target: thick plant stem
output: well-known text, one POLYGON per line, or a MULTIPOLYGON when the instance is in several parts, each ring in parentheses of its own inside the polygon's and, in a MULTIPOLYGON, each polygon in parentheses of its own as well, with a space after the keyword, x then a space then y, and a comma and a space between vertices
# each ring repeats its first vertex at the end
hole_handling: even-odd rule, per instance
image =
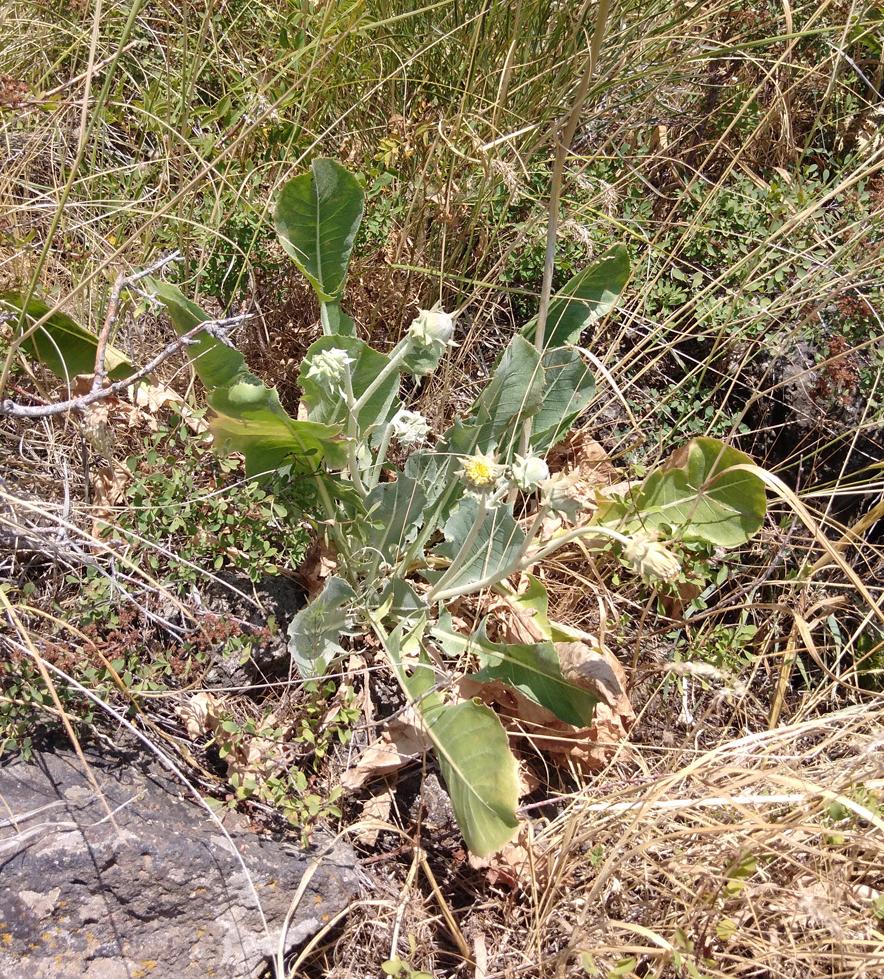
POLYGON ((352 410, 356 417, 364 406, 391 374, 398 370, 402 362, 407 355, 410 345, 410 339, 405 336, 394 349, 387 364, 356 401, 352 410))
POLYGON ((345 537, 339 529, 336 523, 336 510, 321 476, 315 474, 314 479, 317 487, 317 491, 330 524, 330 530, 340 554, 344 557, 345 561, 349 562, 350 556, 349 548, 345 537))
POLYGON ((368 489, 372 489, 378 485, 392 436, 392 426, 388 423, 384 428, 379 445, 374 463, 370 470, 366 481, 368 489))
POLYGON ((464 560, 468 558, 484 524, 488 509, 486 499, 482 498, 478 504, 474 518, 469 530, 460 547, 453 558, 449 567, 439 580, 430 590, 427 597, 428 603, 432 603, 438 594, 444 592, 444 586, 458 571, 464 560))
POLYGON ((554 539, 538 551, 524 557, 521 563, 521 570, 540 560, 544 559, 572 541, 585 536, 599 536, 606 537, 624 546, 628 545, 631 539, 624 534, 602 525, 591 525, 586 527, 576 528, 554 539))
POLYGON ((325 336, 333 335, 328 312, 328 304, 325 302, 320 302, 320 315, 322 331, 325 336))
POLYGON ((344 373, 344 393, 346 398, 348 410, 348 444, 347 449, 348 465, 352 482, 354 487, 364 500, 367 492, 362 481, 358 458, 358 412, 352 386, 352 381, 348 368, 344 373))

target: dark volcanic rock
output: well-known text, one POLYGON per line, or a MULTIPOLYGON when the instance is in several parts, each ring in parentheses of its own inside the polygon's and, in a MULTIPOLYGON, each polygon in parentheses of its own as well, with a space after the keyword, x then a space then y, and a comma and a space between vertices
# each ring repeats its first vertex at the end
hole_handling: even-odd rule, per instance
MULTIPOLYGON (((309 863, 309 857, 292 846, 240 831, 230 833, 248 871, 248 877, 220 827, 199 806, 186 802, 160 771, 88 754, 89 763, 118 826, 113 825, 74 753, 42 754, 33 765, 15 761, 0 769, 0 974, 6 979, 50 979, 76 977, 91 979, 206 979, 242 979, 259 975, 278 944, 280 929, 309 863), (266 930, 249 879, 257 891, 266 921, 266 930)), ((353 853, 340 846, 321 861, 298 905, 287 936, 287 949, 301 944, 352 899, 358 888, 353 853)))
POLYGON ((204 605, 217 615, 258 628, 265 626, 271 616, 277 622, 276 634, 266 642, 253 647, 251 658, 247 663, 241 663, 239 652, 234 651, 226 657, 216 656, 205 679, 206 684, 236 685, 247 686, 253 682, 288 676, 291 662, 287 641, 287 628, 291 620, 304 605, 306 600, 304 589, 291 578, 284 576, 266 576, 254 585, 245 574, 225 569, 219 573, 203 594, 204 605))

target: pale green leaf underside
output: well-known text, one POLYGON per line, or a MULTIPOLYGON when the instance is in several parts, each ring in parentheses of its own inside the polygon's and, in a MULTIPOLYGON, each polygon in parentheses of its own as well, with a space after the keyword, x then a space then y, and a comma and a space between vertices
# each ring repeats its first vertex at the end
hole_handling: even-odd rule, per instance
MULTIPOLYGON (((486 578, 501 572, 511 565, 524 544, 525 536, 506 507, 500 506, 488 512, 469 554, 464 556, 446 579, 445 588, 458 588, 479 583, 486 578)), ((479 504, 475 498, 464 497, 448 519, 444 528, 445 542, 432 552, 437 556, 453 559, 470 532, 479 504)))
POLYGON ((466 701, 453 705, 429 706, 423 712, 459 825, 470 850, 481 857, 493 852, 512 839, 518 828, 518 818, 515 811, 518 804, 517 764, 509 748, 507 735, 498 717, 488 706, 472 701, 466 701))
POLYGON ((470 850, 480 856, 495 852, 517 833, 518 782, 516 761, 509 747, 507 735, 498 717, 490 708, 475 701, 445 704, 437 690, 437 676, 420 644, 427 620, 422 619, 406 631, 402 625, 382 639, 400 682, 417 710, 421 713, 451 799, 459 827, 470 850), (409 671, 404 664, 405 655, 410 659, 419 658, 417 665, 409 671))
POLYGON ((634 505, 646 527, 669 530, 686 539, 699 539, 726 547, 738 546, 746 542, 761 528, 766 511, 766 496, 763 481, 751 473, 730 468, 739 465, 752 465, 751 457, 718 440, 707 437, 696 437, 679 449, 657 470, 645 479, 634 501, 634 505))
POLYGON ((436 676, 429 664, 423 661, 406 680, 406 685, 425 721, 461 831, 470 850, 481 857, 493 852, 511 840, 517 830, 518 779, 516 761, 510 750, 507 735, 497 715, 487 706, 471 700, 447 705, 432 691, 436 676))
POLYGON ((342 653, 340 638, 347 625, 347 605, 354 596, 352 588, 340 578, 330 577, 321 593, 292 619, 288 631, 288 649, 301 676, 305 678, 321 677, 328 669, 334 659, 342 653))

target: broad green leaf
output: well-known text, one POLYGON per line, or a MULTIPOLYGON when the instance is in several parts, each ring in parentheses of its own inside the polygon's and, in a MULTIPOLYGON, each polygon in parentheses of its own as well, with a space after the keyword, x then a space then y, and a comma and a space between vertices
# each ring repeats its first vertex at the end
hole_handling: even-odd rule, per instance
MULTIPOLYGON (((354 398, 358 400, 389 362, 389 358, 355 337, 343 336, 322 336, 310 346, 300 368, 299 381, 310 419, 319 423, 345 425, 349 415, 344 396, 339 389, 335 390, 308 375, 312 360, 320 352, 335 348, 344 350, 355 362, 350 366, 354 398)), ((364 433, 388 420, 399 389, 400 375, 395 370, 379 387, 360 410, 358 420, 360 432, 364 433)))
POLYGON ((431 631, 448 656, 456 656, 465 651, 475 653, 483 669, 467 676, 478 682, 500 681, 513 688, 531 701, 554 713, 563 722, 582 728, 591 723, 597 699, 592 693, 566 679, 562 673, 558 654, 553 643, 519 644, 496 643, 489 640, 482 627, 469 638, 454 632, 449 613, 443 613, 431 631))
POLYGON ((460 828, 469 849, 481 858, 497 850, 512 839, 517 832, 519 823, 516 811, 518 796, 517 763, 509 747, 507 734, 496 714, 488 706, 472 700, 450 705, 438 703, 434 697, 430 703, 424 702, 422 712, 460 828))
POLYGON ((579 353, 569 348, 546 349, 542 358, 545 380, 541 406, 533 418, 532 448, 535 454, 542 455, 564 438, 595 395, 595 380, 579 353))
POLYGON ((415 345, 407 354, 402 362, 403 372, 411 374, 417 377, 422 377, 435 371, 438 367, 446 351, 415 345))
MULTIPOLYGON (((525 541, 525 535, 514 519, 508 507, 499 506, 487 512, 468 554, 459 559, 446 575, 444 588, 458 588, 477 584, 487 577, 503 573, 516 559, 525 541)), ((479 501, 470 496, 465 496, 446 522, 444 528, 445 542, 434 549, 433 554, 453 561, 470 534, 480 505, 479 501)))
POLYGON ((426 604, 414 589, 403 579, 397 577, 392 579, 382 593, 380 600, 380 605, 386 608, 385 617, 389 617, 395 622, 412 619, 421 614, 425 614, 427 609, 426 604))
MULTIPOLYGON (((204 331, 186 349, 196 371, 208 390, 207 402, 217 414, 211 425, 220 451, 239 451, 245 456, 247 474, 251 476, 274 470, 293 456, 314 470, 324 458, 339 465, 344 459, 341 443, 335 440, 341 426, 292 419, 281 405, 277 392, 247 370, 242 354, 204 331)), ((173 285, 148 278, 146 283, 151 292, 166 308, 177 332, 184 335, 211 318, 200 307, 190 301, 173 285)))
POLYGON ((365 502, 366 516, 364 524, 366 531, 366 545, 380 555, 388 563, 394 563, 401 548, 412 539, 422 519, 425 500, 422 489, 409 477, 401 475, 395 481, 378 485, 368 495, 365 502))
MULTIPOLYGON (((548 311, 543 348, 549 349, 577 342, 582 331, 613 309, 629 277, 630 267, 627 249, 620 244, 605 252, 598 261, 573 277, 551 301, 548 311)), ((533 317, 522 329, 522 335, 533 342, 536 335, 537 317, 533 317)))
POLYGON ((388 637, 379 634, 400 683, 423 718, 454 808, 458 824, 470 850, 481 857, 493 852, 512 839, 518 828, 516 809, 518 802, 517 763, 509 747, 508 738, 498 718, 491 709, 474 701, 446 704, 437 691, 437 675, 420 642, 427 624, 422 615, 417 623, 406 628, 399 624, 388 637), (417 658, 416 666, 406 665, 406 656, 410 664, 417 658))
POLYGON ((340 443, 334 441, 340 430, 338 426, 330 426, 307 421, 297 421, 276 412, 285 412, 278 403, 275 390, 266 388, 260 380, 244 374, 230 387, 216 390, 206 399, 217 415, 209 422, 217 450, 222 453, 239 452, 245 456, 247 475, 254 476, 274 471, 291 457, 313 470, 317 469, 324 458, 332 464, 340 464, 343 460, 340 443), (255 401, 248 400, 254 394, 255 401))
MULTIPOLYGON (((238 350, 218 340, 207 332, 199 332, 186 348, 190 359, 198 375, 209 390, 222 387, 233 382, 236 377, 246 371, 244 358, 238 350)), ((178 334, 183 335, 192 331, 201 323, 208 321, 212 318, 195 303, 185 297, 177 287, 169 283, 147 277, 144 282, 149 293, 164 305, 178 334)))
POLYGON ((326 332, 331 335, 335 335, 353 337, 356 335, 355 326, 353 319, 342 311, 339 302, 328 302, 323 304, 328 322, 328 329, 326 332))
POLYGON ((474 448, 484 452, 495 446, 505 454, 510 454, 517 444, 515 434, 522 421, 534 415, 541 406, 544 388, 544 373, 537 350, 521 336, 515 336, 505 350, 489 382, 469 412, 468 426, 477 429, 474 448))
POLYGON ((470 677, 478 682, 501 681, 512 687, 528 699, 552 712, 564 722, 580 728, 591 723, 597 699, 588 691, 567 680, 562 674, 558 655, 552 642, 533 644, 493 644, 486 641, 480 645, 480 660, 485 666, 470 677))
POLYGON ((506 597, 511 604, 533 613, 533 620, 544 638, 556 642, 567 642, 591 640, 590 634, 550 619, 548 612, 549 600, 547 590, 540 580, 533 575, 527 574, 527 588, 518 592, 507 590, 506 597))
POLYGON ((731 470, 734 466, 753 463, 749 456, 712 437, 697 437, 676 451, 664 464, 645 479, 634 499, 634 506, 645 526, 654 529, 664 529, 684 538, 702 540, 725 547, 733 547, 745 543, 761 528, 766 511, 766 495, 763 481, 753 473, 731 470))
POLYGON ((308 279, 321 300, 327 302, 338 299, 342 293, 353 243, 363 215, 364 194, 356 178, 337 162, 329 159, 317 159, 312 162, 311 171, 288 181, 281 190, 275 210, 274 223, 284 249, 294 260, 300 270, 308 279))
MULTIPOLYGON (((48 314, 46 321, 20 344, 23 350, 40 361, 61 379, 68 380, 77 375, 94 373, 98 341, 97 336, 81 326, 65 313, 57 310, 50 313, 53 308, 41 299, 32 297, 25 307, 24 294, 13 292, 0 294, 0 308, 20 314, 19 329, 23 334, 35 323, 48 314)), ((105 365, 108 376, 115 380, 123 379, 133 372, 132 364, 123 353, 109 344, 106 348, 105 365)))
POLYGON ((509 747, 507 735, 497 715, 488 706, 472 700, 447 705, 432 689, 435 684, 435 672, 425 658, 404 681, 425 722, 462 833, 469 849, 480 857, 495 851, 513 838, 518 828, 518 788, 517 763, 509 747))
POLYGON ((322 592, 293 618, 288 629, 288 645, 289 651, 302 677, 313 678, 323 676, 335 658, 343 652, 340 643, 341 636, 348 626, 348 605, 355 595, 351 587, 339 577, 329 577, 322 592))

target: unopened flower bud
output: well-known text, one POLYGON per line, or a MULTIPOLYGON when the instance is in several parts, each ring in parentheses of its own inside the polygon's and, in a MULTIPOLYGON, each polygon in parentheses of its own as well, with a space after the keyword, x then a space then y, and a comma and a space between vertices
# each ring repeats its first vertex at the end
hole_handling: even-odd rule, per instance
POLYGON ((438 310, 421 310, 416 318, 409 327, 408 336, 415 345, 432 352, 439 357, 451 343, 454 330, 453 318, 447 313, 440 309, 438 310))
POLYGON ((563 518, 572 523, 576 523, 584 504, 575 489, 573 476, 559 473, 543 481, 540 486, 541 494, 541 502, 552 514, 563 518))
POLYGON ((404 448, 418 445, 424 442, 429 434, 430 428, 428 421, 420 412, 404 409, 400 409, 392 419, 390 423, 392 434, 404 448))
POLYGON ((510 470, 512 479, 516 486, 524 492, 533 492, 539 484, 550 478, 549 468, 545 460, 535 456, 528 456, 522 457, 517 454, 510 470))
POLYGON ((676 580, 681 571, 681 565, 675 556, 660 543, 643 534, 636 534, 623 549, 623 555, 646 582, 658 581, 669 582, 676 580))
POLYGON ((319 352, 312 356, 310 365, 305 376, 325 385, 336 387, 341 384, 351 364, 355 362, 342 348, 331 348, 319 352))

